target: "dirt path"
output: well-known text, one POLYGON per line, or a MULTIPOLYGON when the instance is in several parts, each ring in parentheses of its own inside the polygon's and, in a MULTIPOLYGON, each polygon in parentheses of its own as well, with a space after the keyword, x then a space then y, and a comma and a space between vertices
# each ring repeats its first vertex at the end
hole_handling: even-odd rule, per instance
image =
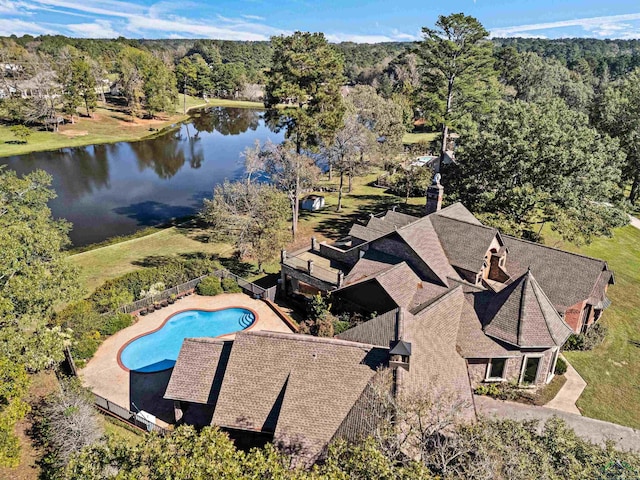
POLYGON ((604 445, 607 440, 611 440, 619 449, 640 452, 640 431, 619 425, 547 408, 497 400, 484 396, 475 396, 475 403, 478 414, 490 417, 511 419, 519 421, 526 420, 540 420, 541 424, 555 415, 564 420, 575 432, 579 436, 584 439, 597 444, 604 445))

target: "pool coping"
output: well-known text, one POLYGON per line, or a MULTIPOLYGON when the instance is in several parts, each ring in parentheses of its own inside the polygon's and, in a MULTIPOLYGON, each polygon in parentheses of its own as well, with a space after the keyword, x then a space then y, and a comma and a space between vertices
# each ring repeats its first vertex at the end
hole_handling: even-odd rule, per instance
MULTIPOLYGON (((226 306, 226 307, 214 309, 196 308, 188 308, 176 311, 170 315, 156 328, 147 332, 138 335, 125 342, 118 350, 116 357, 118 366, 126 372, 131 372, 131 370, 124 366, 121 360, 121 353, 128 345, 140 338, 154 333, 162 329, 169 320, 174 316, 183 312, 196 310, 198 311, 213 312, 231 309, 241 309, 249 311, 253 314, 255 319, 250 326, 244 329, 214 337, 184 337, 187 338, 219 338, 240 332, 245 332, 250 330, 259 322, 259 316, 257 312, 251 308, 244 306, 226 306)), ((139 372, 134 370, 135 373, 142 374, 152 374, 171 370, 174 366, 168 368, 151 372, 139 372)))

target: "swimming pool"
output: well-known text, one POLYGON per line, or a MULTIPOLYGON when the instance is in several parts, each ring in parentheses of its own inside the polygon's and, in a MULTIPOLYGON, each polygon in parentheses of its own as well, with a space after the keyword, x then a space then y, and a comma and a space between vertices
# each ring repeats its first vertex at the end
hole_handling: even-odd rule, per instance
POLYGON ((159 329, 134 339, 123 346, 119 353, 119 361, 122 366, 132 371, 149 373, 165 370, 173 367, 177 359, 180 349, 185 338, 204 337, 215 337, 236 332, 250 327, 256 321, 256 315, 253 311, 243 308, 228 308, 214 311, 198 310, 188 310, 177 313, 169 317, 159 329))

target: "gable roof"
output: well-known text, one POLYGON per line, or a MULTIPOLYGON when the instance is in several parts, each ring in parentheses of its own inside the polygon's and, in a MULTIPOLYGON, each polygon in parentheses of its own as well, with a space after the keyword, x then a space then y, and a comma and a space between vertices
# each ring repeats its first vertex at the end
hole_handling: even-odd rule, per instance
POLYGON ((530 271, 523 275, 491 298, 491 300, 482 314, 485 334, 519 347, 543 347, 562 346, 571 334, 572 330, 559 315, 530 271))
POLYGON ((220 388, 231 348, 231 342, 208 338, 186 338, 183 343, 176 362, 169 382, 164 397, 168 399, 186 401, 195 403, 215 405, 218 392, 220 388))
MULTIPOLYGON (((345 285, 338 289, 337 292, 357 287, 366 282, 376 282, 385 292, 397 307, 412 309, 429 300, 446 290, 446 287, 430 282, 421 280, 418 276, 405 261, 393 265, 370 259, 365 255, 354 267, 345 280, 345 285)), ((370 251, 374 256, 381 252, 370 251)))
POLYGON ((429 216, 448 259, 453 266, 473 272, 479 272, 483 265, 484 258, 493 240, 497 237, 501 241, 500 235, 497 229, 474 223, 455 219, 440 215, 429 216))
POLYGON ((388 349, 340 340, 315 337, 297 334, 288 334, 260 331, 256 332, 239 332, 236 336, 213 418, 211 423, 223 427, 274 433, 274 441, 303 447, 310 456, 317 455, 330 440, 375 373, 377 367, 385 363, 388 356, 388 349))
MULTIPOLYGON (((506 270, 514 277, 520 276, 530 268, 536 279, 558 311, 564 311, 569 307, 592 297, 603 297, 605 283, 600 287, 601 293, 596 293, 598 282, 602 279, 601 274, 609 269, 605 261, 557 249, 509 236, 503 235, 503 240, 509 251, 506 262, 506 270)), ((610 274, 606 277, 606 282, 613 281, 610 274)))
POLYGON ((434 215, 442 216, 453 219, 463 221, 474 224, 479 225, 483 225, 461 202, 457 202, 434 213, 434 215))
POLYGON ((453 269, 433 224, 431 216, 427 216, 402 228, 397 231, 398 234, 407 244, 427 265, 440 281, 443 285, 448 286, 448 277, 458 278, 459 277, 455 270, 453 269))
POLYGON ((405 226, 418 220, 418 218, 410 215, 400 213, 393 210, 388 210, 383 216, 377 217, 371 216, 368 220, 366 226, 356 223, 353 224, 349 232, 349 236, 368 242, 392 232, 399 228, 405 226))
POLYGON ((459 327, 465 302, 462 287, 456 287, 437 297, 414 314, 404 310, 400 313, 395 309, 339 334, 337 337, 354 341, 372 341, 378 344, 389 345, 399 339, 411 343, 411 353, 409 371, 398 371, 402 376, 401 385, 407 392, 431 389, 439 394, 448 389, 456 398, 461 398, 471 405, 472 399, 466 364, 464 360, 457 351, 457 340, 459 327))

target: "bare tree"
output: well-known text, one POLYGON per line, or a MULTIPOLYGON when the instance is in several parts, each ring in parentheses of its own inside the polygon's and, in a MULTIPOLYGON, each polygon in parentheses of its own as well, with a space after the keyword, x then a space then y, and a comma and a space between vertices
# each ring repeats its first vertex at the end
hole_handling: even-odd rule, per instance
POLYGON ((314 161, 305 154, 297 153, 295 146, 288 142, 276 145, 268 141, 263 148, 264 164, 265 171, 269 176, 273 184, 280 190, 286 193, 289 199, 292 213, 292 234, 294 241, 297 234, 300 198, 302 191, 312 187, 319 174, 319 170, 314 161))
POLYGON ((444 474, 449 473, 451 464, 460 456, 468 453, 471 447, 456 433, 456 428, 465 421, 465 413, 469 407, 468 403, 453 391, 446 389, 403 389, 399 391, 394 388, 393 372, 386 369, 379 372, 373 386, 372 402, 377 404, 373 408, 378 414, 373 436, 382 452, 389 458, 400 463, 407 459, 418 460, 427 466, 444 474))
POLYGON ((254 175, 265 170, 265 156, 262 149, 260 141, 256 139, 253 147, 247 147, 241 155, 244 161, 245 177, 247 188, 251 185, 254 175))
POLYGON ((336 211, 340 213, 342 206, 344 178, 345 174, 349 176, 349 192, 351 192, 352 178, 360 168, 364 166, 370 147, 375 141, 370 131, 358 121, 356 116, 352 115, 345 119, 343 127, 337 131, 330 144, 326 145, 323 149, 323 154, 329 165, 330 172, 334 168, 338 173, 340 177, 338 203, 336 211))
POLYGON ((77 382, 62 382, 61 391, 48 401, 44 409, 45 418, 49 428, 50 442, 54 449, 61 465, 67 464, 71 456, 80 452, 83 448, 99 441, 103 437, 103 432, 98 414, 93 405, 91 394, 85 390, 77 382))

